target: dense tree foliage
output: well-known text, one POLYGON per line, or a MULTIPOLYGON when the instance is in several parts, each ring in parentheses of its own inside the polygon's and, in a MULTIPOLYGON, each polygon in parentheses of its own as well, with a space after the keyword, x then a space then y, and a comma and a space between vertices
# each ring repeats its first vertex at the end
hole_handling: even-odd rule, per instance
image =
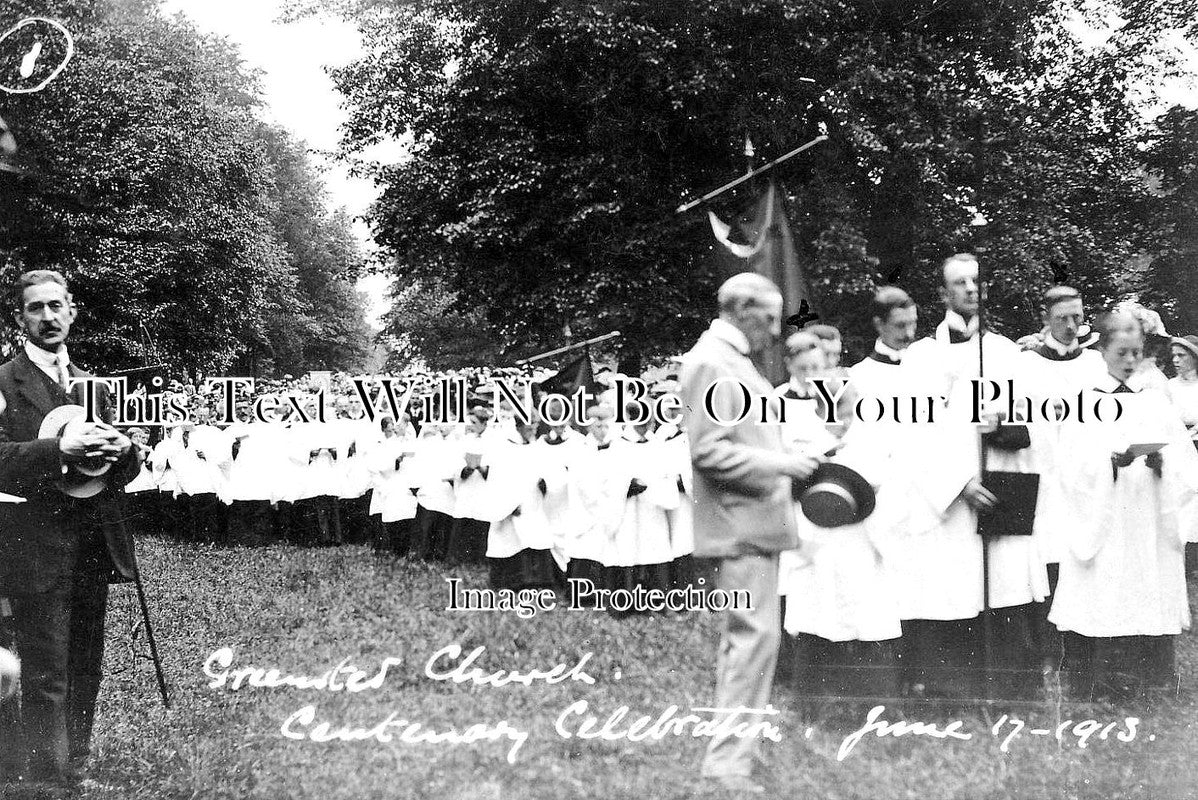
MULTIPOLYGON (((102 369, 130 366, 152 356, 143 345, 142 326, 152 333, 160 356, 179 370, 213 372, 239 365, 259 370, 307 368, 355 358, 364 352, 361 304, 351 288, 362 262, 349 236, 347 220, 326 213, 314 174, 297 144, 263 125, 256 116, 258 86, 227 42, 202 35, 180 18, 166 18, 152 0, 0 1, 0 25, 35 14, 59 19, 75 37, 76 55, 60 76, 40 92, 0 96, 0 110, 21 143, 17 161, 27 172, 23 177, 0 176, 0 255, 5 256, 4 279, 26 268, 59 268, 70 278, 82 313, 71 345, 81 361, 102 369)), ((46 40, 37 70, 50 69, 58 42, 32 26, 0 43, 0 74, 9 86, 18 84, 20 60, 38 36, 46 40)))
MULTIPOLYGON (((831 139, 782 169, 800 250, 824 316, 864 338, 861 299, 880 281, 893 279, 916 294, 932 321, 938 260, 958 249, 984 251, 994 320, 1012 333, 1033 328, 1036 294, 1053 280, 1069 280, 1100 304, 1127 290, 1124 267, 1154 241, 1152 202, 1137 145, 1146 133, 1153 88, 1177 66, 1162 34, 1174 28, 1196 34, 1186 3, 939 0, 881 3, 834 0, 740 0, 563 2, 547 0, 424 0, 418 3, 343 0, 338 5, 362 30, 367 56, 335 74, 353 115, 345 137, 346 151, 358 154, 384 137, 413 137, 411 159, 375 170, 383 194, 371 213, 374 230, 402 285, 436 280, 457 311, 482 310, 501 346, 521 349, 559 344, 564 323, 580 336, 623 329, 628 348, 647 354, 681 350, 708 318, 716 275, 705 214, 675 215, 678 203, 743 171, 741 144, 747 132, 762 156, 776 156, 826 130, 831 139), (1075 32, 1109 27, 1115 30, 1103 47, 1083 46, 1075 32)), ((751 200, 751 189, 729 197, 718 207, 726 213, 751 200)), ((399 314, 392 330, 424 322, 399 314)))
POLYGON ((1171 332, 1198 333, 1198 111, 1176 108, 1158 119, 1157 131, 1145 153, 1145 166, 1159 183, 1159 194, 1155 204, 1155 228, 1159 233, 1158 247, 1152 250, 1146 280, 1145 299, 1160 305, 1171 332))

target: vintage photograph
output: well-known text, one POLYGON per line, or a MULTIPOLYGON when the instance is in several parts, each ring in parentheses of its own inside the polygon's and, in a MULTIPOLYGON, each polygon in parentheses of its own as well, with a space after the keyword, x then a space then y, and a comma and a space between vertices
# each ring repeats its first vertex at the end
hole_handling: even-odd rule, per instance
POLYGON ((1198 572, 1198 4, 1181 0, 0 0, 0 514, 0 800, 477 800, 808 798, 835 800, 1185 800, 1198 797, 1198 643, 1191 625, 1198 572))

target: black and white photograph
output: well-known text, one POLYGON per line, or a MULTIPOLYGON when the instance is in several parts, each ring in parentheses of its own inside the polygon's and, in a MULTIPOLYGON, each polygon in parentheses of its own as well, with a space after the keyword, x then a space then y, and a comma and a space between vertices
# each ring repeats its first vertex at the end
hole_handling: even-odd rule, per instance
POLYGON ((0 0, 0 462, 0 800, 478 800, 814 798, 821 800, 1195 800, 1198 796, 1198 313, 1198 4, 1187 0, 0 0))

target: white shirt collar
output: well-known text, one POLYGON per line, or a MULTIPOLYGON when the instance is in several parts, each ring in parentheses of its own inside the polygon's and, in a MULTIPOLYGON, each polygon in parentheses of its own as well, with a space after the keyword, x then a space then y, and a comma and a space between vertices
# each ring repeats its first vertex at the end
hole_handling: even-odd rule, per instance
POLYGON ((731 345, 743 355, 748 356, 752 350, 747 338, 735 325, 721 318, 716 318, 711 323, 709 330, 712 334, 731 345))
POLYGON ((903 352, 889 347, 880 338, 875 341, 874 350, 879 354, 896 361, 901 361, 903 356, 903 352))
POLYGON ((65 369, 69 377, 69 368, 70 361, 65 344, 61 345, 56 353, 49 353, 26 340, 24 345, 26 354, 32 362, 36 366, 56 384, 62 384, 62 379, 60 375, 59 368, 56 363, 56 358, 61 358, 64 371, 65 369))
POLYGON ((1077 350, 1079 346, 1076 340, 1072 346, 1065 345, 1059 342, 1048 332, 1044 337, 1044 343, 1047 348, 1063 356, 1068 355, 1077 350))
MULTIPOLYGON (((64 366, 69 365, 70 361, 65 343, 60 345, 56 353, 49 353, 26 339, 24 346, 26 353, 32 362, 44 370, 57 370, 56 357, 61 358, 64 366)), ((57 379, 56 371, 53 376, 57 379)))

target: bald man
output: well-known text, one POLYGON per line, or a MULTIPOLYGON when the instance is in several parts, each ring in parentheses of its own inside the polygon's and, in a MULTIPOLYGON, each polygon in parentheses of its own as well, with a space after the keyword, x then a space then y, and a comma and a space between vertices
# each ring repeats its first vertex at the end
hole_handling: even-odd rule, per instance
MULTIPOLYGON (((742 405, 741 385, 755 396, 770 396, 772 387, 753 365, 752 357, 774 344, 781 334, 782 298, 776 285, 756 273, 742 273, 726 281, 717 292, 719 315, 684 358, 680 381, 694 475, 694 519, 695 557, 713 560, 716 587, 727 591, 748 590, 752 608, 725 610, 717 669, 716 708, 764 709, 768 704, 780 639, 780 607, 778 593, 778 553, 798 546, 790 489, 791 478, 806 478, 820 462, 815 456, 786 453, 778 425, 758 425, 752 413, 736 425, 719 425, 714 418, 735 419, 742 405), (721 382, 706 405, 709 386, 721 382)), ((713 737, 702 767, 703 775, 734 791, 758 793, 764 790, 751 779, 758 742, 755 738, 713 737)), ((752 714, 738 718, 737 722, 770 722, 771 718, 752 714)))

